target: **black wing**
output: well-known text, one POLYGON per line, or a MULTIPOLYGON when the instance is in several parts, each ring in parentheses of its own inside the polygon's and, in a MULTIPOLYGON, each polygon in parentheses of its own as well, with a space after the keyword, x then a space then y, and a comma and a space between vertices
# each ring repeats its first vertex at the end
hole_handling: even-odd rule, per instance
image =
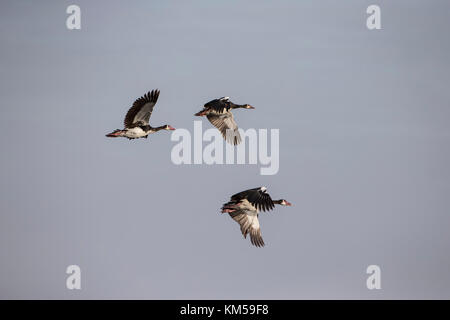
POLYGON ((227 112, 230 108, 231 108, 232 104, 228 97, 223 97, 221 98, 212 100, 204 105, 204 108, 212 110, 218 113, 223 113, 225 108, 227 112))
POLYGON ((231 200, 239 201, 245 199, 246 199, 256 208, 260 211, 268 211, 274 209, 274 204, 272 199, 269 194, 265 190, 265 188, 259 187, 261 188, 256 188, 243 191, 232 196, 231 200))
POLYGON ((137 126, 148 125, 149 123, 149 119, 152 113, 154 106, 158 99, 160 91, 158 90, 152 90, 152 91, 139 98, 134 102, 132 106, 128 111, 125 117, 124 124, 125 128, 132 128, 137 126))

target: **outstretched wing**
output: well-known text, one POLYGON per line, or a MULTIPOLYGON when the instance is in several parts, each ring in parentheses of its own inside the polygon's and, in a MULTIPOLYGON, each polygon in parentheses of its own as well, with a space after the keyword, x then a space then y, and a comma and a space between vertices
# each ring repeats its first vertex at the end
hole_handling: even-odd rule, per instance
POLYGON ((260 226, 257 214, 249 214, 245 211, 240 210, 230 213, 230 215, 240 226, 241 231, 245 239, 248 233, 250 235, 250 239, 252 244, 258 247, 262 247, 265 245, 261 234, 260 226))
POLYGON ((259 187, 261 188, 256 188, 243 191, 232 196, 231 200, 239 201, 245 199, 247 199, 254 207, 260 211, 268 211, 274 209, 274 204, 272 199, 264 187, 259 187))
POLYGON ((229 143, 235 145, 239 144, 241 141, 241 137, 236 123, 231 112, 220 114, 208 114, 207 117, 211 124, 217 128, 221 133, 224 139, 229 143))
POLYGON ((212 100, 205 104, 204 107, 206 109, 212 110, 217 113, 221 113, 225 112, 229 110, 232 104, 228 97, 223 97, 221 98, 212 100))
POLYGON ((158 99, 160 91, 156 89, 149 92, 135 101, 132 106, 128 111, 126 115, 124 120, 124 124, 125 128, 132 128, 137 126, 148 125, 149 123, 149 119, 152 113, 154 106, 158 99))

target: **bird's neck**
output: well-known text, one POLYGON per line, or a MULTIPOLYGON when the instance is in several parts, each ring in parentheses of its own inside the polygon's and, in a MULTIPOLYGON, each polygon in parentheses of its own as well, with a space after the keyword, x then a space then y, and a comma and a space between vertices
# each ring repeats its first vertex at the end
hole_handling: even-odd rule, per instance
POLYGON ((273 200, 273 203, 276 204, 281 204, 282 203, 282 199, 278 200, 273 200))
POLYGON ((240 104, 233 104, 231 108, 231 109, 246 108, 246 104, 238 105, 240 104))
POLYGON ((156 132, 161 130, 165 129, 166 125, 163 125, 158 127, 152 128, 152 131, 156 132))

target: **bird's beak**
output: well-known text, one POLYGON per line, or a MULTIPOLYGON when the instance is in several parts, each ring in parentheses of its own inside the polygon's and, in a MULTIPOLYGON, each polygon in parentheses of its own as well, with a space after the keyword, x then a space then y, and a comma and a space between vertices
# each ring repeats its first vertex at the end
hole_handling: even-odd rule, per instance
POLYGON ((284 202, 286 202, 286 206, 292 206, 292 204, 290 202, 286 201, 284 202))
POLYGON ((176 129, 169 125, 168 128, 169 126, 168 130, 176 130, 176 129))

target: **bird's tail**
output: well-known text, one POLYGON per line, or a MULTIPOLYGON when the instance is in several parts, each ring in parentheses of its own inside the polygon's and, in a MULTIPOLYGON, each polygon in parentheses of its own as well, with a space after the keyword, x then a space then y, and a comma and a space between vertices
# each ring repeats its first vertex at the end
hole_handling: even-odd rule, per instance
POLYGON ((235 202, 231 201, 229 202, 224 204, 222 208, 221 209, 222 211, 220 212, 225 213, 231 213, 235 211, 239 208, 237 204, 235 202))
POLYGON ((193 115, 196 116, 203 116, 207 114, 207 110, 202 110, 200 111, 193 115))
POLYGON ((124 130, 117 129, 112 132, 106 135, 106 137, 119 137, 123 134, 121 133, 124 133, 124 130))

